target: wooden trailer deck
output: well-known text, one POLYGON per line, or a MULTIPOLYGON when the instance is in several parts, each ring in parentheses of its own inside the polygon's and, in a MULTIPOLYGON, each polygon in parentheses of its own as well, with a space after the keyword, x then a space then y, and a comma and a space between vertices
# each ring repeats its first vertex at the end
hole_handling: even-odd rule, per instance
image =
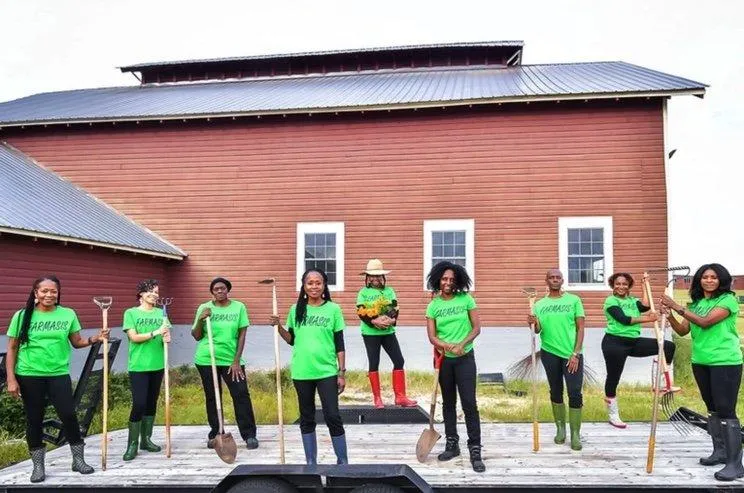
MULTIPOLYGON (((442 437, 425 465, 415 460, 414 446, 424 425, 347 425, 347 433, 350 463, 359 464, 407 463, 437 491, 464 489, 543 489, 564 488, 656 490, 664 489, 705 490, 720 488, 744 489, 744 481, 736 481, 732 484, 718 482, 712 476, 717 467, 702 467, 697 458, 710 452, 710 440, 702 431, 681 437, 668 422, 659 425, 654 473, 648 475, 645 470, 649 424, 634 423, 624 430, 617 430, 604 423, 586 423, 582 429, 584 449, 577 453, 566 446, 552 443, 554 425, 541 424, 541 450, 537 454, 531 451, 531 423, 505 424, 484 423, 482 427, 486 472, 480 475, 472 471, 466 453, 451 462, 439 463, 435 456, 445 445, 442 437)), ((250 451, 239 447, 237 462, 232 465, 224 464, 205 444, 207 428, 203 426, 174 426, 172 430, 173 457, 167 459, 164 452, 156 453, 141 452, 134 461, 126 463, 121 459, 126 443, 126 429, 110 432, 108 470, 100 471, 100 435, 87 437, 86 457, 97 473, 85 476, 70 471, 69 447, 64 446, 47 454, 47 480, 37 486, 28 482, 32 464, 28 461, 0 470, 0 492, 13 492, 32 488, 117 491, 136 490, 209 491, 238 464, 275 464, 279 463, 277 426, 259 426, 260 449, 250 451)), ((303 464, 304 458, 298 426, 285 426, 287 464, 303 464)), ((334 464, 335 460, 327 430, 322 424, 318 429, 319 463, 334 464)), ((156 443, 163 444, 164 428, 157 427, 153 438, 156 443)), ((464 425, 460 424, 460 432, 464 434, 464 425)))

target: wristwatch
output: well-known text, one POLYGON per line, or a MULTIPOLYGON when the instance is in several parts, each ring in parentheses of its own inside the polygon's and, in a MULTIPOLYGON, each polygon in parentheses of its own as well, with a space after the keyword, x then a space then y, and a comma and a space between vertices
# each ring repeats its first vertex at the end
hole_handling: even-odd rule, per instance
POLYGON ((684 307, 681 307, 677 310, 676 310, 679 315, 684 316, 684 314, 686 310, 684 307))
POLYGON ((338 372, 338 376, 341 377, 345 377, 345 375, 346 369, 339 369, 338 372))

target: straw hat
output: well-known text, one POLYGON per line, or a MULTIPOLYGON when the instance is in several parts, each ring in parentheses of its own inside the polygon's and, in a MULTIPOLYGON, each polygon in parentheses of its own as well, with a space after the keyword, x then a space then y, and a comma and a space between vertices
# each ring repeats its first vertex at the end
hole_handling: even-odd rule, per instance
POLYGON ((386 275, 392 271, 384 270, 382 261, 378 259, 372 259, 368 261, 366 268, 360 275, 386 275))

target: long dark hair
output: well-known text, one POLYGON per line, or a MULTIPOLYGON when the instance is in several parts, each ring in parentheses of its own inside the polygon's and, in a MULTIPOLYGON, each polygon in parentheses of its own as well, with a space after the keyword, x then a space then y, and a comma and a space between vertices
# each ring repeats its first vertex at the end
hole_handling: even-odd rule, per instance
POLYGON ((305 280, 309 274, 314 272, 320 274, 323 280, 324 286, 324 290, 322 296, 325 301, 332 301, 330 291, 328 287, 328 278, 325 272, 318 268, 311 268, 304 272, 301 279, 301 287, 295 309, 295 330, 306 321, 308 297, 304 289, 305 280))
POLYGON ((469 291, 472 285, 472 281, 464 267, 460 265, 447 261, 442 261, 433 266, 427 277, 427 287, 433 293, 438 293, 440 290, 440 281, 446 270, 452 270, 455 276, 455 287, 454 292, 455 294, 469 291))
POLYGON ((53 282, 56 284, 58 293, 55 305, 59 305, 61 298, 61 285, 59 279, 53 275, 48 275, 39 278, 34 281, 32 288, 23 310, 23 316, 18 336, 19 343, 22 344, 27 343, 29 338, 28 335, 32 317, 35 307, 37 301, 35 292, 41 283, 48 280, 53 282))
POLYGON ((719 281, 719 285, 715 292, 711 295, 713 299, 727 293, 735 294, 731 289, 732 277, 727 269, 719 263, 703 264, 696 272, 693 277, 689 293, 693 303, 698 301, 704 297, 704 291, 702 287, 701 281, 703 273, 707 270, 713 270, 716 274, 719 281))

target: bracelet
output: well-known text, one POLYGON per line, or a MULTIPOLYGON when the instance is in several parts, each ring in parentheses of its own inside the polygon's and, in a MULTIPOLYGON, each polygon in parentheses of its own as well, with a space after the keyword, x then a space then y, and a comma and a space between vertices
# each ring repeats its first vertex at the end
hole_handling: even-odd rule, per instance
POLYGON ((338 374, 339 377, 345 377, 345 375, 346 369, 339 369, 338 374))
POLYGON ((92 337, 88 337, 87 343, 88 341, 88 346, 92 346, 93 342, 92 341, 92 337))
POLYGON ((681 309, 675 310, 679 315, 684 316, 684 314, 686 311, 687 310, 683 307, 679 308, 681 309))

